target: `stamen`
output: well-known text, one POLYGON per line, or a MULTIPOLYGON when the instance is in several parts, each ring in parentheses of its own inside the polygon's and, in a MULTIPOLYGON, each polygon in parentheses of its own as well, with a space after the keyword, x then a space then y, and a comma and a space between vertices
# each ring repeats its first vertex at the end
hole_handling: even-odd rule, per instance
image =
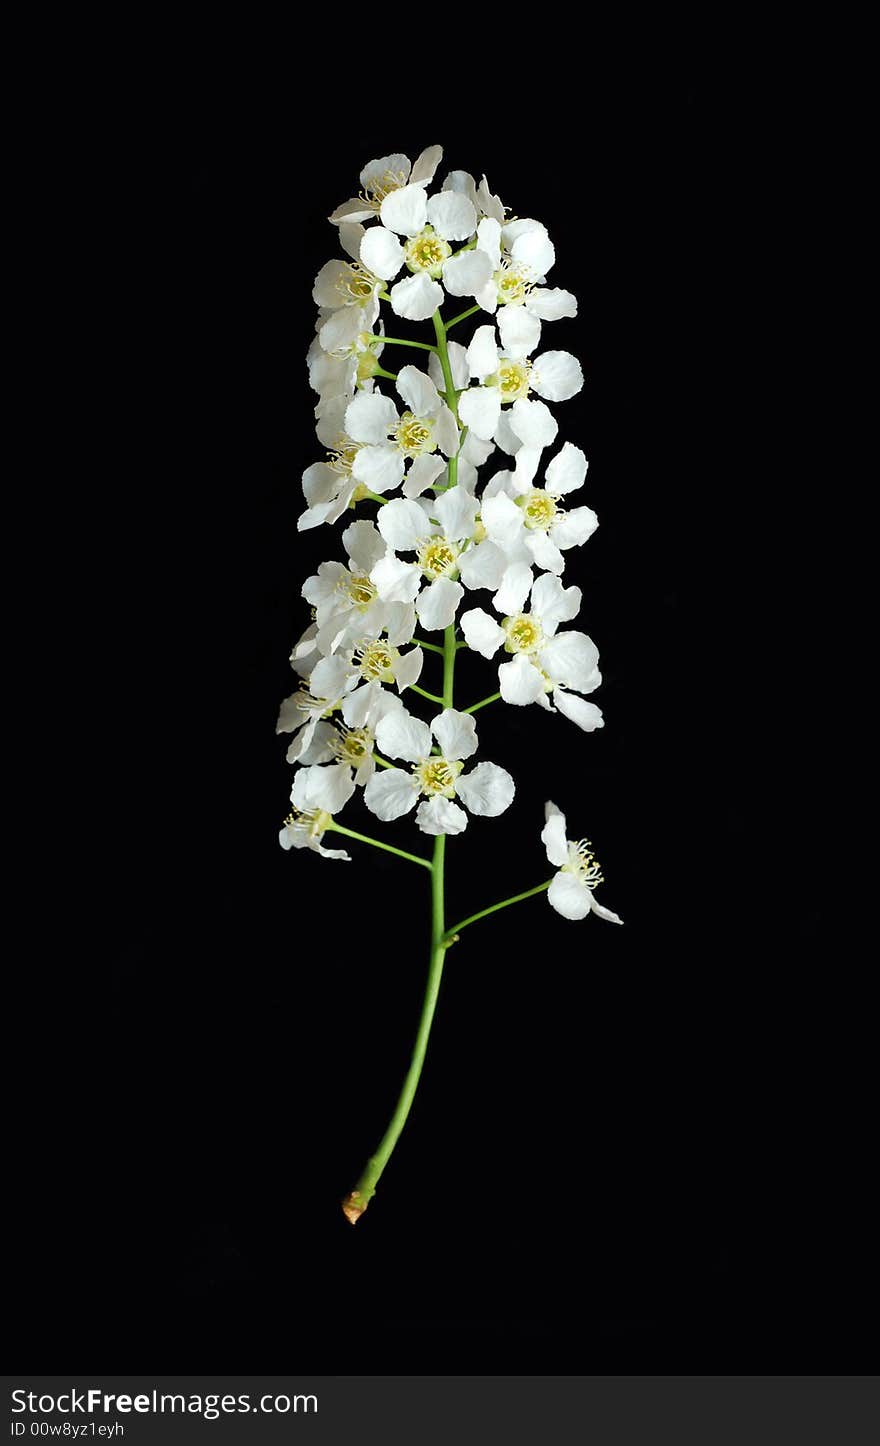
POLYGON ((523 267, 508 261, 503 263, 500 270, 494 275, 498 304, 518 304, 523 302, 532 285, 529 272, 523 267))
POLYGON ((393 191, 402 188, 406 183, 407 178, 402 172, 388 171, 381 176, 372 179, 359 194, 359 198, 371 209, 378 212, 385 197, 393 191))
POLYGON ((376 587, 367 576, 352 573, 348 572, 337 584, 337 590, 343 593, 358 610, 365 611, 377 595, 376 587))
POLYGON ((410 239, 405 247, 405 258, 408 269, 414 272, 426 272, 435 278, 440 275, 443 263, 451 254, 452 248, 444 239, 434 233, 433 229, 429 227, 416 236, 410 239))
POLYGON ((430 452, 436 449, 433 439, 433 428, 429 420, 415 417, 411 411, 405 411, 394 433, 399 448, 405 456, 414 457, 425 452, 430 452))
POLYGON ((337 737, 332 740, 331 746, 337 759, 357 769, 371 753, 373 745, 373 734, 369 728, 349 728, 343 723, 336 723, 337 737))
POLYGON ((284 820, 284 825, 296 832, 311 837, 319 839, 332 821, 332 816, 324 810, 317 809, 302 811, 293 808, 284 820))
POLYGON ((593 889, 604 880, 599 863, 592 851, 592 844, 587 838, 569 844, 569 856, 568 863, 563 866, 565 870, 578 875, 587 887, 593 889))
POLYGON ((515 499, 524 512, 524 525, 529 529, 547 531, 562 509, 556 501, 542 489, 533 489, 528 493, 515 499))
POLYGON ((422 539, 418 542, 417 560, 424 574, 432 580, 441 576, 449 576, 456 568, 459 551, 456 545, 442 535, 422 539))
POLYGON ((359 262, 353 261, 347 267, 346 271, 341 274, 336 284, 336 289, 342 296, 346 304, 364 305, 371 297, 376 286, 383 284, 375 277, 359 262))
POLYGON ((531 361, 516 362, 507 360, 500 366, 497 375, 497 382, 501 395, 502 404, 510 403, 527 397, 529 390, 529 377, 531 369, 531 361))
POLYGON ((543 633, 539 623, 533 618, 523 613, 503 619, 502 625, 507 635, 505 650, 511 653, 533 653, 540 647, 543 641, 543 633))
POLYGON ((463 767, 463 762, 455 760, 447 760, 442 757, 433 757, 424 761, 413 769, 423 792, 429 795, 441 795, 448 798, 455 797, 455 781, 463 767))
POLYGON ((394 681, 394 667, 399 658, 398 651, 379 639, 355 649, 355 661, 362 675, 368 679, 388 683, 394 681))

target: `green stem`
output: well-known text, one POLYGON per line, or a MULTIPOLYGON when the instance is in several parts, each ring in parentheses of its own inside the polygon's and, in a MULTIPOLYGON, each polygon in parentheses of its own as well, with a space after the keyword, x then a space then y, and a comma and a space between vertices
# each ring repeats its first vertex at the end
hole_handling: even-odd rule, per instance
POLYGON ((428 691, 415 684, 409 684, 410 690, 416 693, 434 703, 444 705, 444 699, 440 696, 434 693, 428 691))
MULTIPOLYGON (((435 840, 432 862, 432 919, 431 952, 427 983, 410 1064, 390 1122, 375 1153, 369 1159, 354 1188, 343 1200, 342 1209, 349 1222, 355 1225, 375 1193, 378 1182, 391 1156, 409 1115, 422 1072, 439 992, 448 939, 445 929, 445 858, 446 836, 441 834, 435 840)), ((455 624, 445 628, 443 642, 443 698, 414 689, 446 707, 452 707, 456 647, 455 624)), ((454 393, 442 319, 438 310, 433 317, 441 364, 448 392, 454 393)), ((455 481, 455 458, 449 461, 451 480, 455 481)), ((455 404, 452 409, 458 419, 455 404)))
POLYGON ((424 649, 443 655, 444 651, 443 647, 414 637, 412 641, 414 644, 424 649))
POLYGON ((364 487, 363 491, 361 495, 361 500, 368 499, 383 505, 387 503, 389 499, 379 494, 377 494, 364 487))
POLYGON ((451 944, 464 928, 480 919, 509 906, 524 900, 549 889, 552 880, 547 881, 528 890, 499 902, 468 917, 457 924, 446 932, 444 939, 447 945, 451 944))
POLYGON ((501 693, 497 692, 462 710, 465 713, 472 713, 501 698, 501 693))
POLYGON ((399 766, 391 762, 390 762, 374 752, 372 756, 375 763, 384 768, 394 768, 399 766))
POLYGON ((346 828, 334 821, 327 825, 326 831, 331 831, 389 852, 410 861, 421 865, 430 870, 433 866, 431 861, 402 850, 381 841, 346 828))
POLYGON ((455 325, 474 314, 482 310, 479 305, 475 305, 459 314, 444 325, 447 333, 455 325))
MULTIPOLYGON (((461 431, 461 426, 458 415, 458 402, 451 369, 446 341, 446 330, 439 310, 432 316, 437 342, 436 350, 439 358, 450 408, 461 431)), ((458 460, 457 456, 448 460, 449 488, 457 484, 457 464, 458 460)))
POLYGON ((368 340, 372 341, 378 341, 384 343, 416 348, 433 352, 437 351, 437 347, 433 345, 425 343, 397 338, 384 335, 370 334, 368 340))
POLYGON ((392 373, 377 365, 374 369, 373 375, 386 378, 395 382, 397 381, 397 374, 392 373))

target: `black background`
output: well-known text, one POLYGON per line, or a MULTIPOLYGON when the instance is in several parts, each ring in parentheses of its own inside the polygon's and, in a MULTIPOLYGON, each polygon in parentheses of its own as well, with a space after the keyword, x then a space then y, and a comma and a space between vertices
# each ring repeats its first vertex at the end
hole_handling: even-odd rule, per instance
MULTIPOLYGON (((221 101, 153 112, 134 144, 104 139, 100 195, 109 221, 103 249, 126 397, 114 413, 117 481, 105 502, 110 523, 80 581, 95 618, 100 685, 88 698, 87 806, 63 849, 65 947, 41 962, 39 1000, 11 1025, 13 1217, 8 1236, 16 1364, 70 1369, 581 1372, 860 1369, 866 1358, 870 1286, 859 1167, 867 1148, 857 966, 833 948, 821 836, 810 834, 818 779, 798 713, 778 700, 800 690, 797 647, 806 626, 788 581, 804 544, 788 500, 802 486, 769 433, 774 364, 767 366, 768 324, 783 278, 772 244, 772 195, 786 180, 791 133, 759 173, 752 164, 763 143, 751 98, 703 80, 596 88, 576 69, 523 104, 496 99, 492 121, 447 123, 441 109, 245 101, 233 84, 221 101), (582 623, 602 650, 604 731, 586 736, 563 718, 493 706, 477 717, 483 753, 515 773, 518 798, 503 820, 476 821, 447 851, 451 919, 547 876, 539 833, 547 797, 594 843, 607 878, 599 896, 627 925, 564 922, 539 898, 473 927, 451 952, 425 1074, 411 1119, 367 1216, 352 1231, 338 1207, 384 1127, 406 1064, 427 961, 428 881, 408 865, 354 846, 350 866, 282 852, 276 841, 291 781, 274 717, 292 682, 287 653, 308 618, 298 587, 320 559, 339 554, 338 529, 298 535, 299 473, 316 458, 304 357, 312 336, 311 278, 337 248, 326 215, 351 192, 368 157, 443 142, 447 167, 483 172, 511 209, 544 219, 558 248, 553 282, 578 293, 580 316, 544 329, 584 361, 585 391, 557 410, 561 432, 591 459, 585 495, 602 524, 568 571, 584 592, 582 623), (786 541, 771 553, 767 528, 785 515, 786 541)), ((459 669, 463 702, 493 690, 492 669, 471 659, 459 669)))

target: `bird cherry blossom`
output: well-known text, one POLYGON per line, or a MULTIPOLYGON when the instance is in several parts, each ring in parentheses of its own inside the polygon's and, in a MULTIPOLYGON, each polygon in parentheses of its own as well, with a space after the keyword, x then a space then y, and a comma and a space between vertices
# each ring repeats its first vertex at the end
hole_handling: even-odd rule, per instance
POLYGON ((559 870, 549 886, 548 899, 552 907, 569 921, 582 919, 592 912, 607 921, 622 924, 623 920, 616 914, 599 904, 595 899, 593 891, 604 879, 589 842, 586 838, 573 843, 566 838, 566 817, 551 800, 545 804, 545 824, 541 834, 548 860, 559 870))

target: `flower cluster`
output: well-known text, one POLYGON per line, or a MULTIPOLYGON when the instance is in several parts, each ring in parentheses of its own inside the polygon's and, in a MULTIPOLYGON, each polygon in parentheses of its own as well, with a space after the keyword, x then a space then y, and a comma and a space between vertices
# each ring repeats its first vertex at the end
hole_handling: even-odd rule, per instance
POLYGON ((437 183, 443 149, 432 145, 414 161, 398 153, 372 160, 360 173, 360 192, 333 211, 339 250, 315 278, 316 332, 307 357, 321 457, 304 470, 301 531, 348 518, 341 537, 346 559, 325 561, 302 587, 313 620, 290 656, 300 684, 281 707, 277 730, 293 736, 286 756, 296 769, 282 844, 345 859, 347 853, 322 847, 323 835, 359 789, 367 809, 384 821, 415 810, 416 826, 426 834, 461 833, 470 815, 498 816, 513 800, 514 782, 507 770, 485 760, 470 766, 478 745, 473 712, 452 707, 451 689, 429 694, 419 683, 426 657, 465 646, 489 659, 497 658, 498 698, 513 706, 536 704, 589 732, 602 726, 602 712, 588 697, 601 683, 598 648, 574 623, 581 610, 581 589, 562 582, 569 552, 585 543, 599 523, 589 505, 572 505, 587 476, 587 460, 578 446, 559 440, 555 408, 580 392, 584 376, 575 355, 554 347, 544 328, 578 313, 574 294, 547 282, 556 260, 554 245, 540 220, 513 216, 484 178, 453 170, 437 183), (396 320, 434 323, 432 341, 411 341, 396 335, 396 320), (434 716, 424 722, 413 714, 413 693, 434 702, 434 716), (448 339, 453 328, 473 316, 471 337, 448 339), (453 318, 442 312, 450 298, 466 308, 453 318), (394 372, 388 357, 415 354, 394 372))

